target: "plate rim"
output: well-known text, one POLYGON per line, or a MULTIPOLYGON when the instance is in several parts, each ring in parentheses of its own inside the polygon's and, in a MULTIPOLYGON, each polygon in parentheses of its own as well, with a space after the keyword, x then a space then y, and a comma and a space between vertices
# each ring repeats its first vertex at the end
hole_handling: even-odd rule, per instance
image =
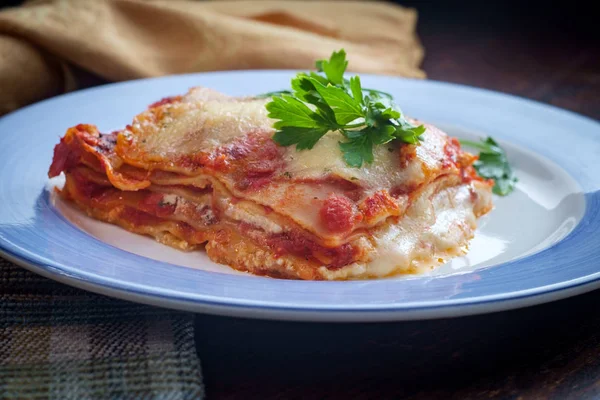
POLYGON ((600 276, 590 281, 586 281, 536 293, 529 293, 520 295, 487 300, 455 300, 450 304, 421 307, 399 307, 372 309, 351 309, 347 307, 338 309, 318 309, 253 305, 233 304, 225 304, 216 302, 179 299, 161 294, 149 294, 127 288, 120 288, 102 284, 74 275, 67 274, 63 271, 42 265, 26 258, 13 255, 0 247, 0 256, 30 271, 60 283, 98 294, 148 305, 178 310, 230 317, 289 321, 344 323, 351 322, 388 322, 453 318, 506 311, 553 302, 589 292, 600 288, 600 276))

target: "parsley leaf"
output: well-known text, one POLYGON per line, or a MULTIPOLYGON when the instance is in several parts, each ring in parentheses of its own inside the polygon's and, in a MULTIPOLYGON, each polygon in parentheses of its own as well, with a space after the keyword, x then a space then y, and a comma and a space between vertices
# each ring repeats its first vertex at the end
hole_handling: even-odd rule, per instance
POLYGON ((324 72, 328 80, 334 84, 339 85, 343 84, 343 75, 347 67, 348 63, 346 59, 346 54, 344 49, 342 49, 338 52, 333 52, 329 60, 320 60, 316 62, 316 66, 319 72, 324 72))
POLYGON ((493 193, 504 197, 513 191, 518 180, 511 168, 506 155, 504 151, 493 138, 488 137, 479 142, 464 140, 459 140, 462 145, 478 149, 480 151, 478 160, 473 165, 479 175, 484 178, 489 179, 494 179, 495 183, 493 189, 493 193))
POLYGON ((361 135, 350 139, 348 142, 340 142, 339 146, 342 151, 344 159, 349 166, 356 167, 362 167, 363 162, 372 163, 373 161, 373 157, 372 148, 373 144, 370 136, 366 135, 361 135))
POLYGON ((287 126, 291 127, 306 128, 313 128, 319 126, 321 117, 307 106, 305 103, 295 97, 288 95, 282 95, 284 96, 274 98, 266 106, 270 117, 280 120, 274 124, 275 129, 279 129, 287 126))
POLYGON ((278 97, 284 94, 292 95, 292 92, 288 90, 281 90, 279 91, 275 91, 263 93, 255 96, 253 97, 259 98, 263 98, 278 97))
POLYGON ((361 103, 363 103, 363 97, 361 84, 359 76, 355 76, 351 78, 350 77, 349 84, 353 98, 357 101, 361 103))
POLYGON ((405 119, 392 102, 392 97, 387 93, 371 89, 362 88, 360 79, 357 75, 347 80, 344 76, 348 63, 344 49, 333 53, 329 59, 317 61, 316 66, 321 74, 314 72, 297 74, 291 81, 291 91, 271 92, 273 96, 270 102, 266 105, 268 116, 276 121, 273 126, 276 130, 272 140, 283 146, 296 145, 297 150, 311 149, 328 132, 340 132, 347 140, 339 143, 340 149, 347 164, 354 167, 360 167, 365 163, 372 163, 374 159, 373 146, 387 143, 396 140, 411 144, 418 144, 425 129, 422 125, 415 126, 405 119))
POLYGON ((296 145, 297 150, 312 149, 321 137, 328 132, 328 128, 314 128, 290 127, 286 126, 277 131, 273 137, 274 141, 283 146, 296 145))
POLYGON ((361 102, 354 99, 345 89, 331 85, 325 86, 314 80, 312 80, 315 88, 325 103, 334 111, 336 120, 338 124, 344 125, 348 123, 364 116, 361 102))
POLYGON ((369 88, 365 88, 363 89, 371 98, 376 99, 384 98, 391 101, 393 100, 393 96, 389 93, 374 89, 369 88))

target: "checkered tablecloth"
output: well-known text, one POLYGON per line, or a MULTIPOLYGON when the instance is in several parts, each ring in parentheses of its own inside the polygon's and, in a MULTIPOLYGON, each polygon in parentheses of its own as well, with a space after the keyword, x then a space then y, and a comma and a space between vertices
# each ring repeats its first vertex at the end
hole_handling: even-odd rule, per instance
POLYGON ((204 395, 200 363, 195 349, 193 315, 121 301, 75 289, 38 276, 0 258, 0 399, 152 399, 202 399, 204 395))

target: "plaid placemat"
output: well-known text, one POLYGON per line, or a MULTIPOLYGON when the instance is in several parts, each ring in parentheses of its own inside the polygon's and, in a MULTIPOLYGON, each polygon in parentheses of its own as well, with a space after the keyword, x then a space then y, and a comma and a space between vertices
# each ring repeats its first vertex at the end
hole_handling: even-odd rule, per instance
POLYGON ((0 399, 202 399, 204 395, 200 365, 195 346, 192 315, 121 301, 75 289, 38 276, 0 258, 0 399))

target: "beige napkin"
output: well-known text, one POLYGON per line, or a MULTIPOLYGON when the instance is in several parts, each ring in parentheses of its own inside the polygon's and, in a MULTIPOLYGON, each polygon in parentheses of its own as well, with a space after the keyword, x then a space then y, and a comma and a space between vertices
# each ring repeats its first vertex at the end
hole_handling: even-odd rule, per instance
POLYGON ((318 1, 230 1, 142 0, 39 0, 28 2, 25 6, 3 10, 0 15, 0 115, 32 102, 76 88, 78 84, 70 71, 73 65, 112 81, 171 74, 205 71, 243 69, 302 69, 314 67, 314 60, 327 57, 335 50, 345 48, 350 61, 349 70, 363 72, 419 77, 425 77, 419 67, 424 53, 415 32, 417 13, 413 10, 382 2, 318 1))

